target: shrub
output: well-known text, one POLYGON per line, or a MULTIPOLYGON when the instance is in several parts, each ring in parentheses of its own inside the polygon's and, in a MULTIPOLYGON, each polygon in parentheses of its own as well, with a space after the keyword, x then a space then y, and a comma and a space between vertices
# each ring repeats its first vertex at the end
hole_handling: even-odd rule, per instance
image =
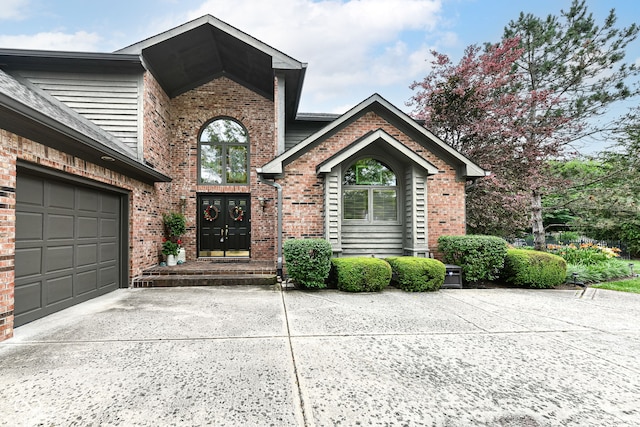
POLYGON ((441 236, 438 240, 438 250, 442 252, 445 263, 459 265, 462 269, 464 282, 476 282, 484 280, 493 280, 499 277, 499 274, 504 265, 504 262, 507 251, 507 243, 504 239, 493 236, 470 235, 468 236, 441 236))
POLYGON ((441 262, 435 259, 414 257, 407 256, 386 258, 386 260, 391 266, 393 273, 393 280, 394 285, 406 291, 414 292, 429 291, 438 291, 444 282, 446 271, 445 265, 441 262))
POLYGON ((180 213, 174 212, 171 212, 163 214, 163 220, 166 233, 170 240, 181 236, 185 234, 186 230, 186 219, 184 215, 180 213))
POLYGON ((566 278, 567 282, 573 282, 573 272, 577 273, 576 279, 578 282, 589 283, 596 283, 630 276, 631 272, 627 262, 616 259, 611 259, 601 263, 588 265, 579 263, 580 264, 568 264, 566 278))
POLYGON ((333 278, 338 289, 349 292, 371 292, 380 291, 386 287, 390 283, 392 272, 390 265, 385 261, 381 259, 366 257, 354 257, 352 258, 335 258, 331 260, 332 268, 330 275, 333 278))
POLYGON ((543 252, 533 250, 513 249, 508 249, 502 276, 507 282, 518 286, 522 286, 538 288, 550 288, 565 282, 566 278, 567 265, 565 260, 559 256, 543 252))
POLYGON ((180 248, 179 243, 171 241, 172 240, 163 239, 162 249, 162 253, 167 256, 170 255, 177 256, 180 248))
POLYGON ((287 273, 294 282, 308 288, 322 288, 326 287, 325 280, 328 277, 331 266, 331 261, 332 249, 330 244, 327 240, 321 239, 293 239, 285 241, 283 248, 286 263, 287 273))

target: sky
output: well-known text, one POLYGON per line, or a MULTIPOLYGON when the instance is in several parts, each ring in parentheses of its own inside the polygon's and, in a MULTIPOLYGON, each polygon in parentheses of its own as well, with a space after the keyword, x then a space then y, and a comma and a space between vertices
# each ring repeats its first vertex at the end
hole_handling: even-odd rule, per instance
MULTIPOLYGON (((523 12, 542 17, 568 9, 570 0, 220 0, 0 0, 0 48, 34 49, 97 52, 112 52, 204 15, 210 14, 298 60, 308 64, 299 112, 342 113, 373 94, 378 93, 404 111, 410 114, 412 108, 406 105, 414 93, 409 87, 412 82, 422 79, 429 72, 432 49, 447 54, 456 62, 468 45, 499 41, 505 26, 523 12)), ((640 0, 587 0, 588 9, 601 24, 611 8, 615 8, 619 27, 640 21, 640 0)), ((640 64, 640 40, 636 40, 627 53, 626 61, 640 64)))

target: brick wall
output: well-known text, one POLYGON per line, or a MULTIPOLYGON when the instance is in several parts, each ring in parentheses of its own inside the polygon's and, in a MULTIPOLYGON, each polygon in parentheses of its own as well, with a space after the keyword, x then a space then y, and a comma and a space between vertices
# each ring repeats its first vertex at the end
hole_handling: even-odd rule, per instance
MULTIPOLYGON (((87 162, 81 159, 0 129, 0 341, 13 335, 14 288, 15 280, 15 207, 16 163, 18 159, 112 186, 129 191, 129 273, 132 278, 141 274, 144 269, 158 263, 162 233, 162 220, 159 200, 166 200, 165 195, 170 193, 170 184, 157 184, 153 186, 132 179, 102 166, 87 162)), ((152 76, 148 73, 144 77, 145 86, 143 108, 144 125, 143 138, 144 158, 155 168, 169 175, 172 169, 169 143, 170 137, 169 121, 170 101, 152 76)))
POLYGON ((15 207, 16 163, 18 159, 123 189, 130 191, 130 235, 129 248, 130 254, 129 273, 132 277, 141 274, 142 270, 157 263, 159 250, 157 234, 157 228, 152 219, 157 211, 157 195, 154 187, 140 182, 108 169, 3 130, 0 130, 0 177, 2 184, 0 188, 0 340, 12 337, 15 275, 15 207))
POLYGON ((403 133, 374 112, 368 112, 354 122, 330 137, 287 165, 285 169, 286 176, 281 180, 284 190, 284 238, 324 237, 324 191, 323 180, 316 175, 316 166, 370 131, 382 129, 436 166, 441 173, 428 178, 427 184, 428 198, 428 206, 429 248, 436 248, 438 236, 445 234, 465 234, 465 219, 464 182, 457 179, 455 169, 451 166, 403 133))
POLYGON ((16 156, 17 136, 0 129, 0 341, 12 337, 13 332, 14 289, 15 277, 14 273, 15 257, 15 199, 16 177, 16 156))
MULTIPOLYGON (((139 265, 148 266, 157 264, 161 259, 161 248, 164 231, 162 216, 162 212, 175 211, 180 209, 178 201, 171 198, 171 183, 157 183, 151 188, 142 188, 133 190, 133 198, 136 202, 131 207, 130 224, 132 247, 139 248, 139 253, 132 251, 130 259, 133 268, 139 265)), ((143 157, 151 166, 167 175, 172 177, 170 114, 170 100, 151 73, 146 72, 144 76, 143 121, 143 157)), ((141 274, 141 270, 136 270, 136 275, 141 274)))
POLYGON ((182 194, 186 196, 185 213, 187 217, 187 233, 183 238, 188 260, 196 258, 197 220, 197 193, 244 193, 251 194, 251 255, 253 259, 274 260, 276 240, 275 234, 277 217, 275 202, 276 194, 274 189, 257 181, 256 167, 262 166, 274 157, 276 152, 276 138, 274 102, 225 77, 221 77, 183 94, 171 100, 171 142, 172 174, 173 180, 168 200, 175 206, 182 194), (218 117, 229 117, 238 121, 247 129, 250 143, 250 185, 198 185, 198 135, 203 126, 212 119, 218 117), (259 197, 271 199, 263 211, 258 202, 259 197))

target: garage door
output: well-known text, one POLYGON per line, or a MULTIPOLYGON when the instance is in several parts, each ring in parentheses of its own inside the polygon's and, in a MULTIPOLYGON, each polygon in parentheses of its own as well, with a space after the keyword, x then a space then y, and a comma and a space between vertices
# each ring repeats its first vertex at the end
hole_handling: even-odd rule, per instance
POLYGON ((116 289, 120 286, 120 195, 105 191, 19 172, 17 178, 16 201, 15 312, 15 325, 18 326, 116 289))

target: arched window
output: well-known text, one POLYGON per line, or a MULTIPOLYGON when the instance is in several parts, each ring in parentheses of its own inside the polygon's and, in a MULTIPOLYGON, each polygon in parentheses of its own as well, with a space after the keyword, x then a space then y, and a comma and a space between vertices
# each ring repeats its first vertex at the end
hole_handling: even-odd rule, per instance
POLYGON ((211 121, 201 130, 199 141, 199 184, 248 184, 249 158, 249 147, 247 130, 240 124, 232 119, 223 118, 211 121))
POLYGON ((370 158, 366 158, 357 161, 345 172, 343 180, 343 220, 356 220, 368 222, 387 222, 392 221, 397 222, 398 218, 397 184, 396 175, 388 166, 377 160, 370 158))

